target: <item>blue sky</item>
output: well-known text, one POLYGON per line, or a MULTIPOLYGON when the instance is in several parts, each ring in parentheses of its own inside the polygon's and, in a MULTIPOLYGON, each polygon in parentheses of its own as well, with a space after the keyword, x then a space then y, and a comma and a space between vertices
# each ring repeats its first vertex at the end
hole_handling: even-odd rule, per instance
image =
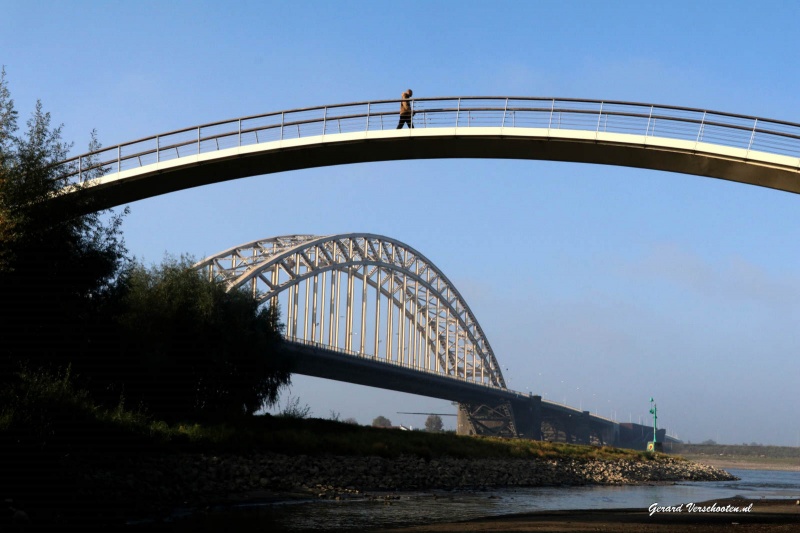
MULTIPOLYGON (((660 424, 684 440, 800 445, 800 422, 794 402, 800 373, 798 327, 800 316, 800 196, 707 178, 607 166, 532 161, 430 160, 350 165, 251 178, 185 191, 134 203, 122 229, 131 253, 147 262, 160 262, 165 252, 203 257, 246 241, 290 233, 374 232, 397 238, 422 252, 447 274, 467 300, 493 346, 510 386, 624 421, 646 419, 651 395, 657 399, 660 424), (454 214, 446 225, 411 216, 415 211, 454 214)), ((377 1, 209 2, 0 1, 0 55, 18 111, 25 120, 39 98, 79 153, 87 146, 92 128, 106 146, 206 122, 314 105, 396 98, 409 86, 418 97, 482 95, 547 96, 620 100, 694 107, 800 122, 800 85, 793 61, 800 47, 796 29, 800 6, 797 2, 678 1, 398 2, 377 1)), ((334 411, 365 424, 382 414, 397 424, 422 426, 425 416, 401 415, 397 411, 456 412, 447 402, 297 376, 290 392, 323 418, 334 411)))

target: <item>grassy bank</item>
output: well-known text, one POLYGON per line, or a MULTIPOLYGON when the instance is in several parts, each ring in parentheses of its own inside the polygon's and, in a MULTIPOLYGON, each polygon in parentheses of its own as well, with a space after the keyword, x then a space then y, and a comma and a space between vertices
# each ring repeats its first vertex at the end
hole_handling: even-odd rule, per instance
MULTIPOLYGON (((11 499, 44 525, 78 524, 81 530, 108 531, 108 524, 116 524, 125 517, 150 516, 183 501, 214 501, 218 496, 245 490, 287 490, 291 492, 321 486, 360 486, 359 482, 398 487, 479 485, 498 472, 498 465, 488 465, 489 471, 470 482, 464 476, 476 474, 471 459, 562 459, 566 461, 534 462, 542 466, 527 473, 535 477, 518 483, 548 484, 594 482, 577 476, 574 461, 613 461, 621 482, 634 471, 671 466, 663 453, 656 456, 632 450, 531 441, 473 437, 366 427, 330 420, 264 416, 235 418, 223 422, 191 421, 170 424, 149 417, 145 411, 127 408, 122 399, 113 409, 98 405, 87 393, 76 388, 68 371, 55 375, 28 371, 18 373, 0 393, 0 499, 11 499), (358 480, 345 480, 360 472, 364 475, 358 480), (87 516, 94 520, 91 529, 86 527, 87 516), (460 467, 464 472, 446 480, 460 467)), ((507 476, 495 481, 500 485, 508 484, 521 470, 509 462, 507 476)), ((610 479, 604 464, 594 464, 598 479, 610 479)))
POLYGON ((315 455, 319 454, 392 457, 411 455, 427 458, 446 456, 457 458, 502 458, 511 457, 592 459, 645 461, 651 458, 649 454, 628 450, 520 440, 507 440, 366 427, 329 420, 268 416, 245 417, 214 423, 187 422, 171 424, 150 418, 144 411, 128 409, 122 399, 116 408, 110 409, 97 405, 86 392, 75 388, 68 371, 56 375, 26 371, 18 374, 12 384, 0 394, 0 443, 7 458, 23 450, 29 453, 61 455, 69 453, 92 454, 127 452, 139 453, 166 452, 246 453, 251 451, 272 452, 290 455, 315 455))

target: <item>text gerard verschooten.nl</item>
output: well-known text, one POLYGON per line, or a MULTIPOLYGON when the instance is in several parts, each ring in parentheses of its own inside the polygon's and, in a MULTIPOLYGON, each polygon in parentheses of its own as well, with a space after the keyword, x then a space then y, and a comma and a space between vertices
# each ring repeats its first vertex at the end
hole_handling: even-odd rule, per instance
POLYGON ((650 517, 658 513, 680 513, 684 512, 707 513, 711 513, 715 512, 722 513, 746 513, 751 512, 753 505, 752 503, 744 507, 729 505, 717 505, 715 502, 710 505, 699 505, 692 503, 681 504, 676 506, 660 506, 657 502, 648 507, 650 517))

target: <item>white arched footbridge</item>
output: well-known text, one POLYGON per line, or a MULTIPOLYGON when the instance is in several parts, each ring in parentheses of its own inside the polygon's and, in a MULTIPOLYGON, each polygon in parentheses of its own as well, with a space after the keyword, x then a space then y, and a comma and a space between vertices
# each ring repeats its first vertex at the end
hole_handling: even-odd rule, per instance
POLYGON ((64 197, 79 195, 90 200, 91 209, 106 208, 178 190, 233 179, 313 167, 375 161, 435 158, 510 158, 607 164, 668 171, 723 179, 800 193, 800 124, 693 108, 614 101, 524 97, 450 97, 414 99, 413 129, 398 129, 398 100, 385 100, 314 107, 269 113, 191 127, 109 147, 62 162, 59 173, 64 182, 64 197))

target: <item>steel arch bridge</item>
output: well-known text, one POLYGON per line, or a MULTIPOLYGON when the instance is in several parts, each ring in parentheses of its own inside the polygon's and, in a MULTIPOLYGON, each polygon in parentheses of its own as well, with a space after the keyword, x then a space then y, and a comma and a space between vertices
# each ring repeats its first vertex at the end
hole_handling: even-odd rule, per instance
POLYGON ((59 164, 58 173, 64 184, 60 198, 82 198, 90 200, 83 209, 98 210, 178 190, 233 179, 306 168, 362 162, 435 158, 508 158, 610 164, 705 176, 800 193, 800 124, 702 109, 630 102, 538 97, 450 97, 413 99, 414 129, 396 129, 399 100, 384 100, 313 107, 243 117, 160 134, 74 157, 59 164))
POLYGON ((613 442, 618 429, 613 421, 508 389, 497 359, 483 331, 463 297, 443 273, 421 253, 396 239, 368 233, 350 233, 325 236, 293 235, 274 237, 242 244, 209 257, 193 265, 210 280, 225 284, 228 290, 248 290, 259 302, 285 308, 286 345, 299 373, 452 400, 459 402, 459 426, 462 432, 511 437, 521 436, 601 443, 613 442))
MULTIPOLYGON (((402 368, 402 385, 387 388, 423 393, 425 376, 432 387, 449 387, 449 392, 439 391, 443 397, 474 398, 472 402, 461 402, 461 411, 476 432, 510 436, 518 435, 511 406, 506 398, 485 402, 486 389, 514 398, 520 394, 508 391, 499 364, 481 327, 461 294, 434 264, 413 248, 392 238, 366 233, 349 233, 329 236, 290 235, 249 242, 213 255, 193 265, 210 280, 224 283, 229 290, 246 288, 261 302, 277 306, 285 318, 285 340, 291 343, 402 368)), ((341 365, 353 360, 341 357, 332 364, 341 365)), ((383 381, 368 382, 355 380, 360 383, 386 386, 383 381)), ((330 376, 330 371, 311 375, 330 376)), ((339 376, 352 381, 352 376, 339 376)))
POLYGON ((285 309, 286 339, 296 342, 317 344, 394 364, 447 376, 488 387, 506 388, 500 367, 490 345, 468 305, 447 277, 423 255, 409 246, 389 237, 363 233, 352 233, 329 236, 295 235, 269 238, 240 245, 207 258, 194 266, 210 279, 225 283, 228 289, 247 287, 260 302, 267 302, 285 309))

